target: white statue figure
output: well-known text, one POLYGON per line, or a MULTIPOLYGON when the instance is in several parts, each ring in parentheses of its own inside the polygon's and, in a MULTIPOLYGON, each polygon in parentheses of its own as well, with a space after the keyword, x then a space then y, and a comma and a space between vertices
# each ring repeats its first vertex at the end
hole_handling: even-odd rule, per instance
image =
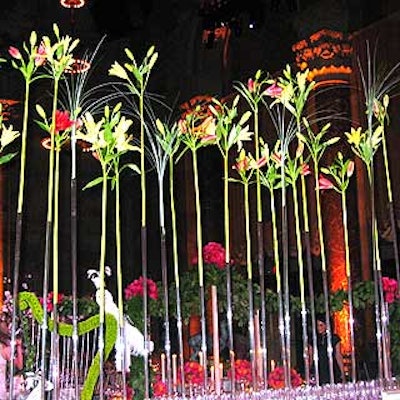
MULTIPOLYGON (((41 374, 40 371, 38 373, 28 372, 26 373, 25 380, 25 389, 30 392, 28 396, 25 400, 41 400, 42 384, 41 374)), ((46 380, 45 385, 45 391, 51 391, 54 387, 52 383, 51 382, 46 380)))
MULTIPOLYGON (((110 291, 105 288, 104 290, 105 302, 105 313, 113 315, 116 319, 118 323, 118 331, 115 346, 116 356, 115 354, 116 368, 118 372, 122 372, 123 362, 125 358, 125 366, 126 372, 129 372, 131 362, 130 359, 131 355, 136 356, 144 356, 148 350, 148 352, 152 352, 154 348, 154 343, 151 341, 148 342, 148 349, 145 348, 145 340, 143 334, 131 322, 124 314, 124 338, 121 338, 120 334, 119 319, 119 309, 114 300, 110 291)), ((100 306, 100 274, 98 270, 90 269, 87 272, 87 276, 93 283, 96 288, 96 301, 100 306)), ((105 268, 105 273, 107 276, 111 276, 111 269, 107 265, 105 268)))

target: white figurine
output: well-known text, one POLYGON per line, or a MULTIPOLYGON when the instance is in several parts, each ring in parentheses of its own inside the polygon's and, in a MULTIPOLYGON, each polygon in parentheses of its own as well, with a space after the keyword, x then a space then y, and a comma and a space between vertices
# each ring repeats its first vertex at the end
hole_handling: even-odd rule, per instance
MULTIPOLYGON (((131 355, 136 356, 144 356, 148 352, 152 352, 154 348, 154 343, 151 341, 148 342, 148 348, 146 351, 144 336, 128 319, 124 314, 124 338, 121 338, 119 326, 115 344, 116 356, 115 354, 116 368, 118 372, 122 371, 123 361, 123 357, 125 357, 125 366, 126 372, 129 372, 131 362, 130 359, 131 355)), ((114 302, 112 294, 105 287, 104 291, 105 303, 105 313, 113 315, 119 324, 119 309, 115 302, 114 302)), ((87 276, 93 283, 96 288, 96 301, 100 306, 100 274, 98 270, 90 269, 87 272, 87 276)), ((111 276, 111 269, 107 265, 105 268, 105 273, 107 276, 111 276)))
MULTIPOLYGON (((27 391, 31 390, 31 391, 26 399, 27 400, 40 400, 41 398, 42 386, 42 381, 40 371, 38 373, 28 372, 26 373, 25 380, 25 388, 27 391)), ((46 380, 45 385, 45 391, 51 391, 54 387, 52 383, 51 382, 46 380)))

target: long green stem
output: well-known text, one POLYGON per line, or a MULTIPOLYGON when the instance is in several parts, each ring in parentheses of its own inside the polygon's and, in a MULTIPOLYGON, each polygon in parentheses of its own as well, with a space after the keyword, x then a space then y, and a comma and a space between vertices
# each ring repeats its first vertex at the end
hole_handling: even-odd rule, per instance
POLYGON ((59 227, 59 186, 60 164, 60 154, 61 148, 56 144, 55 153, 55 164, 54 187, 54 211, 53 234, 53 320, 52 343, 52 348, 53 352, 51 360, 52 365, 51 370, 54 383, 54 389, 53 389, 55 398, 57 399, 59 395, 59 348, 58 325, 58 296, 59 288, 58 290, 59 273, 58 245, 59 227))
POLYGON ((302 328, 303 350, 303 358, 304 362, 305 374, 306 383, 309 384, 310 379, 309 356, 308 346, 309 346, 308 340, 307 323, 307 313, 305 296, 304 273, 303 250, 300 225, 299 216, 299 210, 297 192, 297 187, 296 182, 293 182, 292 186, 294 206, 295 224, 296 234, 297 252, 299 271, 299 284, 300 296, 301 308, 302 328))
POLYGON ((249 197, 248 182, 244 182, 244 196, 245 218, 246 246, 246 253, 247 275, 247 283, 249 302, 249 330, 250 352, 250 359, 252 370, 252 378, 253 388, 256 388, 256 374, 255 351, 255 344, 254 321, 254 310, 253 289, 253 285, 252 278, 253 280, 252 269, 251 242, 250 227, 249 197))
MULTIPOLYGON (((206 371, 207 365, 207 358, 206 325, 205 302, 204 275, 203 250, 202 237, 202 221, 201 214, 200 195, 198 177, 198 172, 197 151, 193 148, 192 152, 194 181, 196 216, 196 229, 197 245, 198 267, 198 274, 200 297, 201 319, 201 336, 202 342, 201 346, 203 357, 202 357, 204 364, 203 366, 206 371)), ((204 388, 207 387, 207 375, 205 372, 204 377, 204 388)))
POLYGON ((172 386, 171 385, 172 378, 171 371, 171 349, 170 328, 169 305, 168 280, 168 267, 166 241, 165 215, 164 192, 164 187, 163 174, 159 174, 158 178, 159 194, 159 208, 160 230, 161 263, 161 268, 163 288, 163 296, 165 309, 164 316, 164 329, 165 333, 164 346, 166 358, 166 365, 167 391, 168 395, 171 395, 172 386))
MULTIPOLYGON (((174 272, 174 276, 176 291, 176 302, 177 324, 178 337, 179 353, 179 360, 180 374, 181 382, 185 382, 184 365, 183 335, 183 331, 181 307, 180 286, 179 269, 178 246, 178 238, 177 231, 175 202, 174 189, 174 160, 172 155, 169 162, 170 192, 170 206, 171 212, 172 234, 173 256, 174 272)), ((184 393, 182 386, 182 393, 184 393)))
POLYGON ((281 357, 285 366, 286 363, 285 335, 284 328, 284 311, 282 293, 282 281, 280 264, 279 247, 278 233, 276 211, 274 189, 270 187, 271 220, 272 218, 273 244, 274 260, 275 266, 276 286, 278 301, 278 327, 280 335, 281 357))
MULTIPOLYGON (((263 372, 262 377, 264 389, 267 387, 267 352, 266 329, 266 316, 265 293, 265 275, 264 244, 262 202, 261 192, 260 171, 257 167, 256 172, 256 184, 257 206, 257 249, 258 247, 257 256, 259 273, 261 306, 261 344, 262 350, 263 372)), ((258 108, 259 107, 255 107, 254 114, 255 153, 256 159, 260 158, 259 120, 258 108)))
POLYGON ((145 347, 146 349, 144 357, 145 394, 145 399, 150 398, 149 385, 148 345, 148 333, 149 329, 148 312, 147 274, 147 234, 146 211, 146 183, 145 160, 145 141, 144 102, 144 85, 142 85, 140 90, 139 103, 140 127, 140 148, 141 154, 140 159, 141 181, 141 194, 142 198, 141 205, 141 255, 142 265, 143 287, 143 309, 144 327, 145 347))
MULTIPOLYGON (((315 382, 319 385, 319 361, 317 343, 316 313, 315 308, 315 300, 314 283, 312 259, 311 252, 310 233, 308 213, 308 200, 306 184, 304 174, 299 177, 301 181, 302 203, 302 209, 304 232, 304 237, 306 253, 307 266, 308 286, 310 310, 310 314, 312 334, 313 360, 314 366, 315 382)), ((303 158, 300 156, 300 162, 303 163, 303 158)))
POLYGON ((104 333, 105 323, 105 270, 106 248, 107 204, 107 188, 108 190, 107 182, 108 176, 106 166, 102 163, 102 176, 103 180, 102 187, 102 220, 101 233, 100 256, 100 263, 99 270, 100 274, 99 303, 100 326, 99 327, 99 348, 100 360, 99 364, 100 370, 100 399, 103 400, 104 396, 104 376, 103 371, 104 361, 104 349, 105 339, 104 333))
MULTIPOLYGON (((232 300, 231 270, 230 255, 230 226, 229 203, 229 150, 226 150, 223 158, 224 164, 224 210, 225 254, 225 262, 227 298, 227 318, 229 345, 229 356, 231 365, 234 365, 235 361, 234 348, 233 325, 232 300)), ((231 381, 231 385, 233 392, 235 389, 235 368, 232 368, 231 381)))
MULTIPOLYGON (((114 166, 115 180, 115 220, 116 250, 117 272, 117 291, 118 305, 119 339, 121 343, 119 345, 121 349, 124 349, 125 336, 124 315, 123 292, 122 269, 122 257, 121 232, 120 197, 120 187, 119 164, 117 161, 114 166)), ((122 366, 122 382, 123 398, 125 400, 127 395, 126 392, 127 385, 126 380, 126 367, 127 361, 125 357, 125 351, 123 351, 121 366, 122 366)))
POLYGON ((356 379, 356 365, 355 348, 354 325, 354 309, 353 305, 352 284, 351 268, 349 247, 348 226, 347 208, 346 199, 346 193, 344 189, 341 194, 342 206, 342 220, 344 232, 345 256, 346 270, 347 284, 348 288, 347 290, 348 296, 349 318, 350 339, 351 355, 351 370, 352 382, 355 383, 356 379))
POLYGON ((388 197, 390 218, 391 226, 393 237, 393 247, 395 260, 396 274, 396 279, 398 283, 398 290, 400 290, 399 284, 400 282, 400 263, 399 256, 398 239, 394 209, 393 202, 392 188, 391 181, 389 165, 386 138, 385 132, 383 130, 382 137, 382 144, 384 164, 386 180, 386 184, 388 197))
POLYGON ((281 193, 282 197, 281 201, 282 207, 281 205, 282 214, 281 218, 282 234, 282 247, 283 269, 283 289, 284 327, 284 337, 285 341, 284 354, 282 358, 284 370, 285 382, 286 387, 291 388, 291 380, 290 376, 291 366, 291 333, 290 302, 289 267, 289 254, 288 231, 288 215, 286 194, 285 173, 285 165, 286 163, 285 158, 288 150, 286 145, 282 152, 282 158, 281 175, 280 179, 281 183, 281 193))
MULTIPOLYGON (((25 80, 25 87, 23 121, 21 140, 20 173, 18 195, 17 215, 16 220, 14 259, 13 282, 13 299, 18 299, 19 283, 19 278, 21 254, 22 228, 24 194, 26 161, 27 133, 29 107, 30 87, 30 80, 25 80)), ((11 330, 11 354, 15 354, 16 346, 16 333, 17 329, 16 325, 17 311, 17 307, 13 307, 12 313, 11 330)), ((10 376, 14 376, 15 372, 15 360, 13 356, 10 365, 10 376)), ((12 400, 14 385, 13 380, 10 380, 10 387, 9 400, 12 400)))
POLYGON ((317 218, 318 229, 320 246, 320 251, 322 275, 323 292, 324 298, 325 315, 327 330, 326 329, 327 339, 327 350, 329 370, 330 383, 333 384, 334 382, 333 355, 331 323, 330 320, 330 314, 329 295, 327 271, 324 238, 321 205, 318 162, 314 159, 314 175, 316 186, 316 196, 317 218))
MULTIPOLYGON (((59 80, 54 78, 53 102, 52 107, 52 123, 50 129, 50 145, 49 159, 48 182, 47 211, 46 228, 44 269, 43 286, 43 297, 45 304, 48 294, 48 286, 51 257, 51 242, 53 226, 53 209, 54 187, 54 173, 55 151, 55 134, 56 114, 58 95, 58 90, 59 80)), ((42 328, 41 355, 41 368, 42 398, 45 398, 46 362, 46 349, 47 327, 47 322, 48 314, 47 307, 44 307, 44 312, 41 330, 42 328)))

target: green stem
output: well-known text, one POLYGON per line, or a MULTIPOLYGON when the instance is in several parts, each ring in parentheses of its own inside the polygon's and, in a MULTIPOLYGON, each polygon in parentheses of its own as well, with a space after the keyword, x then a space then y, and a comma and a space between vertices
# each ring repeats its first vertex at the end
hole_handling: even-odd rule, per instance
POLYGON ((204 286, 204 274, 203 259, 203 255, 202 246, 203 248, 202 239, 202 227, 200 198, 198 176, 198 169, 197 154, 196 150, 192 150, 193 162, 193 170, 194 180, 195 196, 196 218, 196 228, 197 246, 198 266, 198 270, 199 286, 202 287, 204 286))
POLYGON ((344 232, 345 256, 346 272, 348 291, 349 321, 350 338, 351 356, 351 374, 353 384, 356 380, 356 365, 355 348, 354 325, 354 309, 353 305, 352 284, 350 256, 349 246, 348 227, 347 207, 346 200, 346 194, 344 189, 341 193, 342 207, 342 221, 344 232))
MULTIPOLYGON (((234 347, 233 328, 232 301, 231 269, 230 260, 230 226, 229 203, 229 149, 226 149, 223 157, 224 167, 224 216, 225 258, 226 280, 227 313, 228 336, 229 342, 229 354, 231 365, 234 365, 235 361, 234 347)), ((231 377, 231 387, 234 388, 235 382, 235 372, 233 367, 231 377)))
POLYGON ((23 125, 22 129, 21 142, 20 173, 18 199, 17 213, 23 213, 24 190, 25 178, 26 158, 27 136, 28 117, 29 109, 30 82, 27 80, 25 84, 24 112, 23 125))
POLYGON ((174 272, 174 276, 176 292, 176 303, 177 325, 178 336, 179 354, 179 361, 181 383, 185 381, 184 374, 184 358, 183 337, 182 322, 181 305, 180 286, 179 269, 178 246, 178 241, 176 215, 175 203, 174 188, 174 159, 172 154, 169 161, 170 195, 170 204, 171 214, 172 234, 173 258, 174 272))
POLYGON ((314 175, 316 186, 316 195, 317 217, 317 223, 319 236, 322 276, 323 291, 324 297, 325 315, 327 330, 327 350, 329 370, 330 382, 332 385, 334 382, 333 355, 331 323, 330 322, 330 316, 329 293, 325 250, 323 228, 323 224, 321 208, 320 190, 319 179, 319 172, 318 163, 316 159, 314 159, 314 175))
POLYGON ((254 307, 253 298, 252 267, 251 246, 250 223, 249 200, 249 185, 247 180, 244 184, 244 196, 245 218, 246 247, 247 280, 247 284, 249 301, 249 328, 250 350, 250 359, 252 370, 252 379, 253 387, 257 388, 256 379, 255 349, 254 321, 254 307))
POLYGON ((140 147, 141 155, 140 159, 141 181, 142 205, 142 227, 146 227, 146 183, 145 164, 145 160, 144 127, 144 89, 142 88, 140 93, 139 102, 140 124, 140 147))
POLYGON ((104 342, 105 344, 104 335, 105 309, 105 269, 106 247, 106 235, 107 213, 107 180, 108 176, 106 166, 102 162, 102 175, 103 179, 102 188, 102 220, 101 233, 100 256, 100 264, 99 268, 100 276, 99 299, 98 298, 99 306, 100 323, 99 334, 99 356, 100 378, 100 395, 102 399, 104 391, 104 375, 102 371, 105 359, 104 348, 104 342))
MULTIPOLYGON (((200 195, 199 191, 198 172, 197 152, 193 147, 192 151, 195 194, 196 218, 197 253, 198 257, 198 275, 200 296, 201 318, 202 355, 203 354, 204 369, 207 369, 207 362, 206 323, 205 300, 204 277, 202 234, 200 195)), ((204 374, 204 389, 207 385, 207 374, 204 374)))
POLYGON ((309 356, 308 346, 307 319, 307 315, 305 295, 304 274, 303 251, 299 217, 299 210, 297 194, 297 187, 296 182, 293 182, 292 186, 294 206, 295 224, 296 234, 297 252, 299 271, 299 280, 300 298, 301 306, 302 328, 303 350, 303 356, 305 372, 305 378, 308 385, 310 379, 309 356))

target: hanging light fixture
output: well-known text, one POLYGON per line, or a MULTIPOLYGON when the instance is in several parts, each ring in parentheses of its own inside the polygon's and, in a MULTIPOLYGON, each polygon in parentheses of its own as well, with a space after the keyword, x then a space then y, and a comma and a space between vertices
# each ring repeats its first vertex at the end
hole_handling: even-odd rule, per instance
POLYGON ((60 4, 65 8, 75 9, 80 8, 81 8, 86 4, 86 0, 60 0, 60 4))
MULTIPOLYGON (((86 0, 60 0, 60 3, 64 8, 68 8, 70 11, 70 19, 71 33, 74 34, 75 30, 75 20, 74 16, 75 10, 81 8, 86 5, 86 0)), ((91 65, 88 60, 78 58, 74 58, 74 62, 65 70, 66 73, 75 74, 83 73, 89 69, 91 65)))

